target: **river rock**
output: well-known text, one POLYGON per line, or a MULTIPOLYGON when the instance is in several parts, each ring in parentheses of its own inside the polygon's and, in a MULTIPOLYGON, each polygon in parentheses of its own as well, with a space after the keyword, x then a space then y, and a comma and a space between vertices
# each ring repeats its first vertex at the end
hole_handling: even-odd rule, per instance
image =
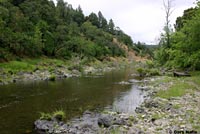
POLYGON ((35 128, 38 134, 42 134, 46 133, 53 134, 59 134, 67 132, 68 126, 65 124, 64 123, 51 120, 50 121, 46 120, 39 120, 41 119, 37 120, 34 122, 35 128))
POLYGON ((169 103, 164 107, 164 111, 165 110, 169 111, 172 107, 173 105, 170 103, 169 103))
POLYGON ((135 112, 138 113, 144 113, 145 111, 145 109, 141 107, 136 107, 135 112))
POLYGON ((142 81, 134 79, 131 79, 127 82, 134 83, 141 83, 142 81))
POLYGON ((123 85, 127 85, 131 84, 131 83, 123 81, 122 81, 117 84, 123 85))
POLYGON ((127 123, 125 119, 121 118, 118 118, 114 120, 113 123, 115 125, 127 125, 127 123))
POLYGON ((95 72, 95 68, 93 67, 92 67, 87 66, 86 68, 85 66, 84 73, 87 74, 93 74, 91 73, 95 72))
POLYGON ((152 107, 157 108, 159 107, 159 103, 156 101, 152 99, 148 100, 147 99, 144 103, 145 107, 148 108, 154 108, 152 107))
POLYGON ((73 76, 70 74, 64 73, 63 76, 64 78, 68 78, 73 76))
POLYGON ((112 116, 108 115, 101 115, 98 119, 98 124, 99 126, 110 127, 112 124, 112 116))
POLYGON ((146 86, 139 86, 138 89, 146 91, 150 89, 150 87, 146 86))

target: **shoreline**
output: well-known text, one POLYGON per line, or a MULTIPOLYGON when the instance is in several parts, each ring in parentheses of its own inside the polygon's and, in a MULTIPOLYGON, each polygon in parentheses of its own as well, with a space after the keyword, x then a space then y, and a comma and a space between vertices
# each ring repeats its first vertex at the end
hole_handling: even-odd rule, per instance
MULTIPOLYGON (((144 90, 147 94, 143 103, 135 109, 135 113, 133 114, 113 112, 114 111, 105 111, 101 113, 94 113, 89 111, 85 111, 82 117, 78 118, 76 122, 70 121, 61 125, 53 132, 58 134, 63 133, 78 133, 76 132, 85 133, 98 133, 96 134, 105 133, 112 133, 116 134, 120 133, 131 134, 135 133, 138 134, 144 133, 154 134, 161 133, 165 134, 172 133, 172 134, 177 132, 197 134, 200 132, 200 126, 199 128, 200 120, 199 116, 200 112, 200 106, 199 108, 200 100, 200 91, 197 85, 191 91, 193 92, 188 92, 180 96, 176 97, 162 98, 162 96, 157 95, 164 90, 168 91, 176 82, 183 82, 189 78, 177 78, 165 76, 159 76, 157 77, 151 77, 144 79, 142 85, 146 86, 145 88, 140 90, 144 90)), ((44 125, 43 123, 37 120, 35 123, 36 126, 44 125)))
MULTIPOLYGON (((17 70, 13 70, 12 68, 7 69, 6 67, 0 67, 1 72, 0 73, 0 85, 6 85, 12 83, 24 82, 39 81, 55 81, 61 79, 72 77, 79 77, 85 75, 93 75, 97 74, 98 75, 112 70, 117 69, 123 68, 133 63, 132 61, 128 61, 128 59, 124 58, 117 58, 112 60, 104 61, 100 61, 96 60, 93 62, 91 62, 83 64, 78 61, 78 63, 73 63, 73 61, 69 61, 61 63, 58 64, 54 62, 54 58, 53 60, 49 62, 41 61, 41 63, 34 64, 32 68, 32 64, 28 64, 25 66, 30 66, 30 68, 26 69, 21 69, 20 66, 16 68, 20 68, 17 70)), ((55 62, 59 62, 57 61, 55 61, 55 62)))
MULTIPOLYGON (((188 92, 180 96, 174 97, 164 98, 158 94, 164 90, 170 90, 170 87, 177 84, 177 82, 185 82, 189 78, 177 78, 166 76, 158 76, 154 77, 144 78, 142 85, 145 84, 144 88, 146 95, 142 104, 136 108, 134 114, 122 113, 113 113, 120 117, 122 115, 126 116, 131 122, 131 126, 123 124, 117 127, 117 131, 114 133, 123 133, 130 134, 134 133, 138 134, 142 133, 147 134, 145 133, 154 134, 169 134, 182 133, 187 134, 185 133, 200 134, 200 120, 199 116, 200 112, 200 90, 197 85, 190 84, 192 87, 187 87, 188 92), (189 88, 193 88, 192 90, 189 88)), ((115 131, 105 127, 103 132, 108 132, 115 131)))
MULTIPOLYGON (((136 112, 135 118, 139 121, 134 125, 133 129, 138 129, 144 133, 157 134, 155 133, 161 134, 159 133, 167 134, 181 133, 186 133, 186 132, 194 134, 200 133, 200 117, 199 119, 200 109, 199 105, 200 103, 200 91, 197 85, 191 84, 191 81, 189 82, 190 86, 186 87, 187 92, 179 96, 173 97, 173 95, 167 97, 167 95, 173 87, 178 85, 182 91, 185 88, 180 87, 179 85, 183 84, 191 78, 175 78, 167 76, 160 76, 155 79, 149 82, 150 86, 150 90, 147 91, 148 95, 144 102, 135 110, 136 112), (159 94, 164 91, 164 96, 159 94)), ((179 88, 174 89, 179 91, 179 88)))
MULTIPOLYGON (((77 124, 69 123, 71 124, 66 124, 63 122, 57 125, 62 128, 63 132, 66 130, 75 131, 79 130, 84 133, 85 130, 99 130, 97 131, 91 131, 98 133, 125 133, 129 134, 136 133, 148 133, 152 134, 161 133, 167 134, 172 132, 172 134, 178 132, 186 133, 187 132, 191 133, 196 134, 200 133, 200 117, 199 119, 200 111, 200 85, 199 81, 200 77, 200 73, 195 75, 194 76, 195 72, 191 77, 176 77, 165 76, 147 77, 142 81, 141 86, 141 90, 144 90, 147 94, 144 101, 140 106, 135 109, 135 114, 121 113, 110 111, 102 113, 94 113, 86 110, 83 114, 83 118, 87 117, 87 119, 95 116, 96 122, 96 128, 93 127, 93 124, 87 124, 87 122, 83 123, 80 127, 77 128, 77 124), (167 93, 171 93, 174 87, 177 92, 178 96, 174 96, 167 93), (104 123, 108 123, 109 124, 106 128, 104 123), (99 123, 98 120, 104 121, 103 123, 99 123), (63 129, 63 125, 67 125, 65 129, 63 129), (103 126, 99 128, 99 124, 103 126)), ((74 64, 67 64, 65 65, 61 64, 56 66, 51 63, 45 64, 41 66, 46 66, 46 68, 42 68, 40 66, 32 72, 28 71, 20 71, 16 73, 11 74, 6 73, 0 75, 6 78, 6 75, 9 75, 10 79, 5 79, 5 81, 0 81, 1 84, 6 84, 18 82, 29 81, 45 81, 43 80, 54 81, 60 79, 71 77, 79 77, 83 75, 91 75, 102 74, 103 72, 110 71, 114 69, 119 69, 131 64, 128 60, 122 59, 114 61, 107 61, 101 62, 97 61, 92 63, 83 65, 79 68, 80 65, 74 64), (47 66, 51 64, 50 68, 47 66), (51 76, 55 76, 52 79, 51 76)), ((138 82, 137 80, 133 81, 123 82, 125 84, 134 84, 134 82, 138 82)), ((133 65, 136 67, 138 64, 133 65)), ((59 133, 61 130, 57 132, 59 133)))

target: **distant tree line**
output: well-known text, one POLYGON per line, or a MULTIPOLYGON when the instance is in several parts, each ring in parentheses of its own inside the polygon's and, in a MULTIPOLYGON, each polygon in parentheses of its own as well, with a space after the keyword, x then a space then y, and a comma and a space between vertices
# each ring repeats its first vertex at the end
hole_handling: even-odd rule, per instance
POLYGON ((154 55, 154 53, 153 53, 158 47, 159 46, 152 44, 154 45, 147 44, 143 42, 138 41, 136 44, 135 42, 133 48, 134 46, 134 50, 136 54, 137 55, 143 57, 147 57, 151 59, 154 55))
POLYGON ((131 50, 133 47, 133 42, 130 36, 124 33, 120 28, 116 27, 112 19, 108 21, 99 10, 98 14, 92 13, 88 16, 85 16, 80 6, 78 8, 74 9, 71 4, 69 4, 63 0, 57 0, 57 4, 50 0, 1 0, 0 3, 0 61, 4 61, 8 60, 12 57, 36 57, 45 56, 59 58, 70 59, 72 56, 77 55, 81 57, 93 57, 99 59, 101 59, 106 56, 125 56, 125 51, 113 42, 113 38, 115 38, 119 41, 125 43, 131 50))

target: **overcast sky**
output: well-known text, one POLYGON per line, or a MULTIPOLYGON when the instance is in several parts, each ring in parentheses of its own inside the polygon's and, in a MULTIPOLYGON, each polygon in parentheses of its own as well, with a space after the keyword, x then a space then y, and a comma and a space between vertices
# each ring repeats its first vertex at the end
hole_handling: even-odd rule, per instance
MULTIPOLYGON (((101 11, 105 18, 108 20, 112 18, 116 26, 118 26, 126 33, 131 36, 134 42, 140 41, 149 44, 155 43, 157 39, 158 39, 164 25, 165 21, 165 14, 163 4, 163 0, 64 0, 70 4, 72 4, 73 8, 77 8, 79 4, 80 5, 85 15, 89 15, 91 12, 98 13, 98 11, 101 11)), ((182 15, 184 10, 188 8, 193 7, 195 6, 194 2, 196 1, 194 0, 174 0, 173 5, 173 13, 171 17, 171 23, 174 24, 177 17, 182 15)))

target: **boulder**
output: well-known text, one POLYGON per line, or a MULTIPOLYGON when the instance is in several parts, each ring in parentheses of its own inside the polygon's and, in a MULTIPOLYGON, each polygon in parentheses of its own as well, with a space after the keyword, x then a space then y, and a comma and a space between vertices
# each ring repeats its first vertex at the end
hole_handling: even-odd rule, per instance
POLYGON ((40 120, 36 120, 34 123, 35 128, 37 132, 37 133, 42 134, 47 134, 45 133, 52 134, 57 134, 66 133, 68 129, 68 126, 62 122, 59 122, 51 120, 50 121, 46 120, 42 120, 38 119, 40 120))
POLYGON ((98 124, 99 126, 110 127, 112 124, 112 116, 108 115, 101 115, 98 119, 98 124))

